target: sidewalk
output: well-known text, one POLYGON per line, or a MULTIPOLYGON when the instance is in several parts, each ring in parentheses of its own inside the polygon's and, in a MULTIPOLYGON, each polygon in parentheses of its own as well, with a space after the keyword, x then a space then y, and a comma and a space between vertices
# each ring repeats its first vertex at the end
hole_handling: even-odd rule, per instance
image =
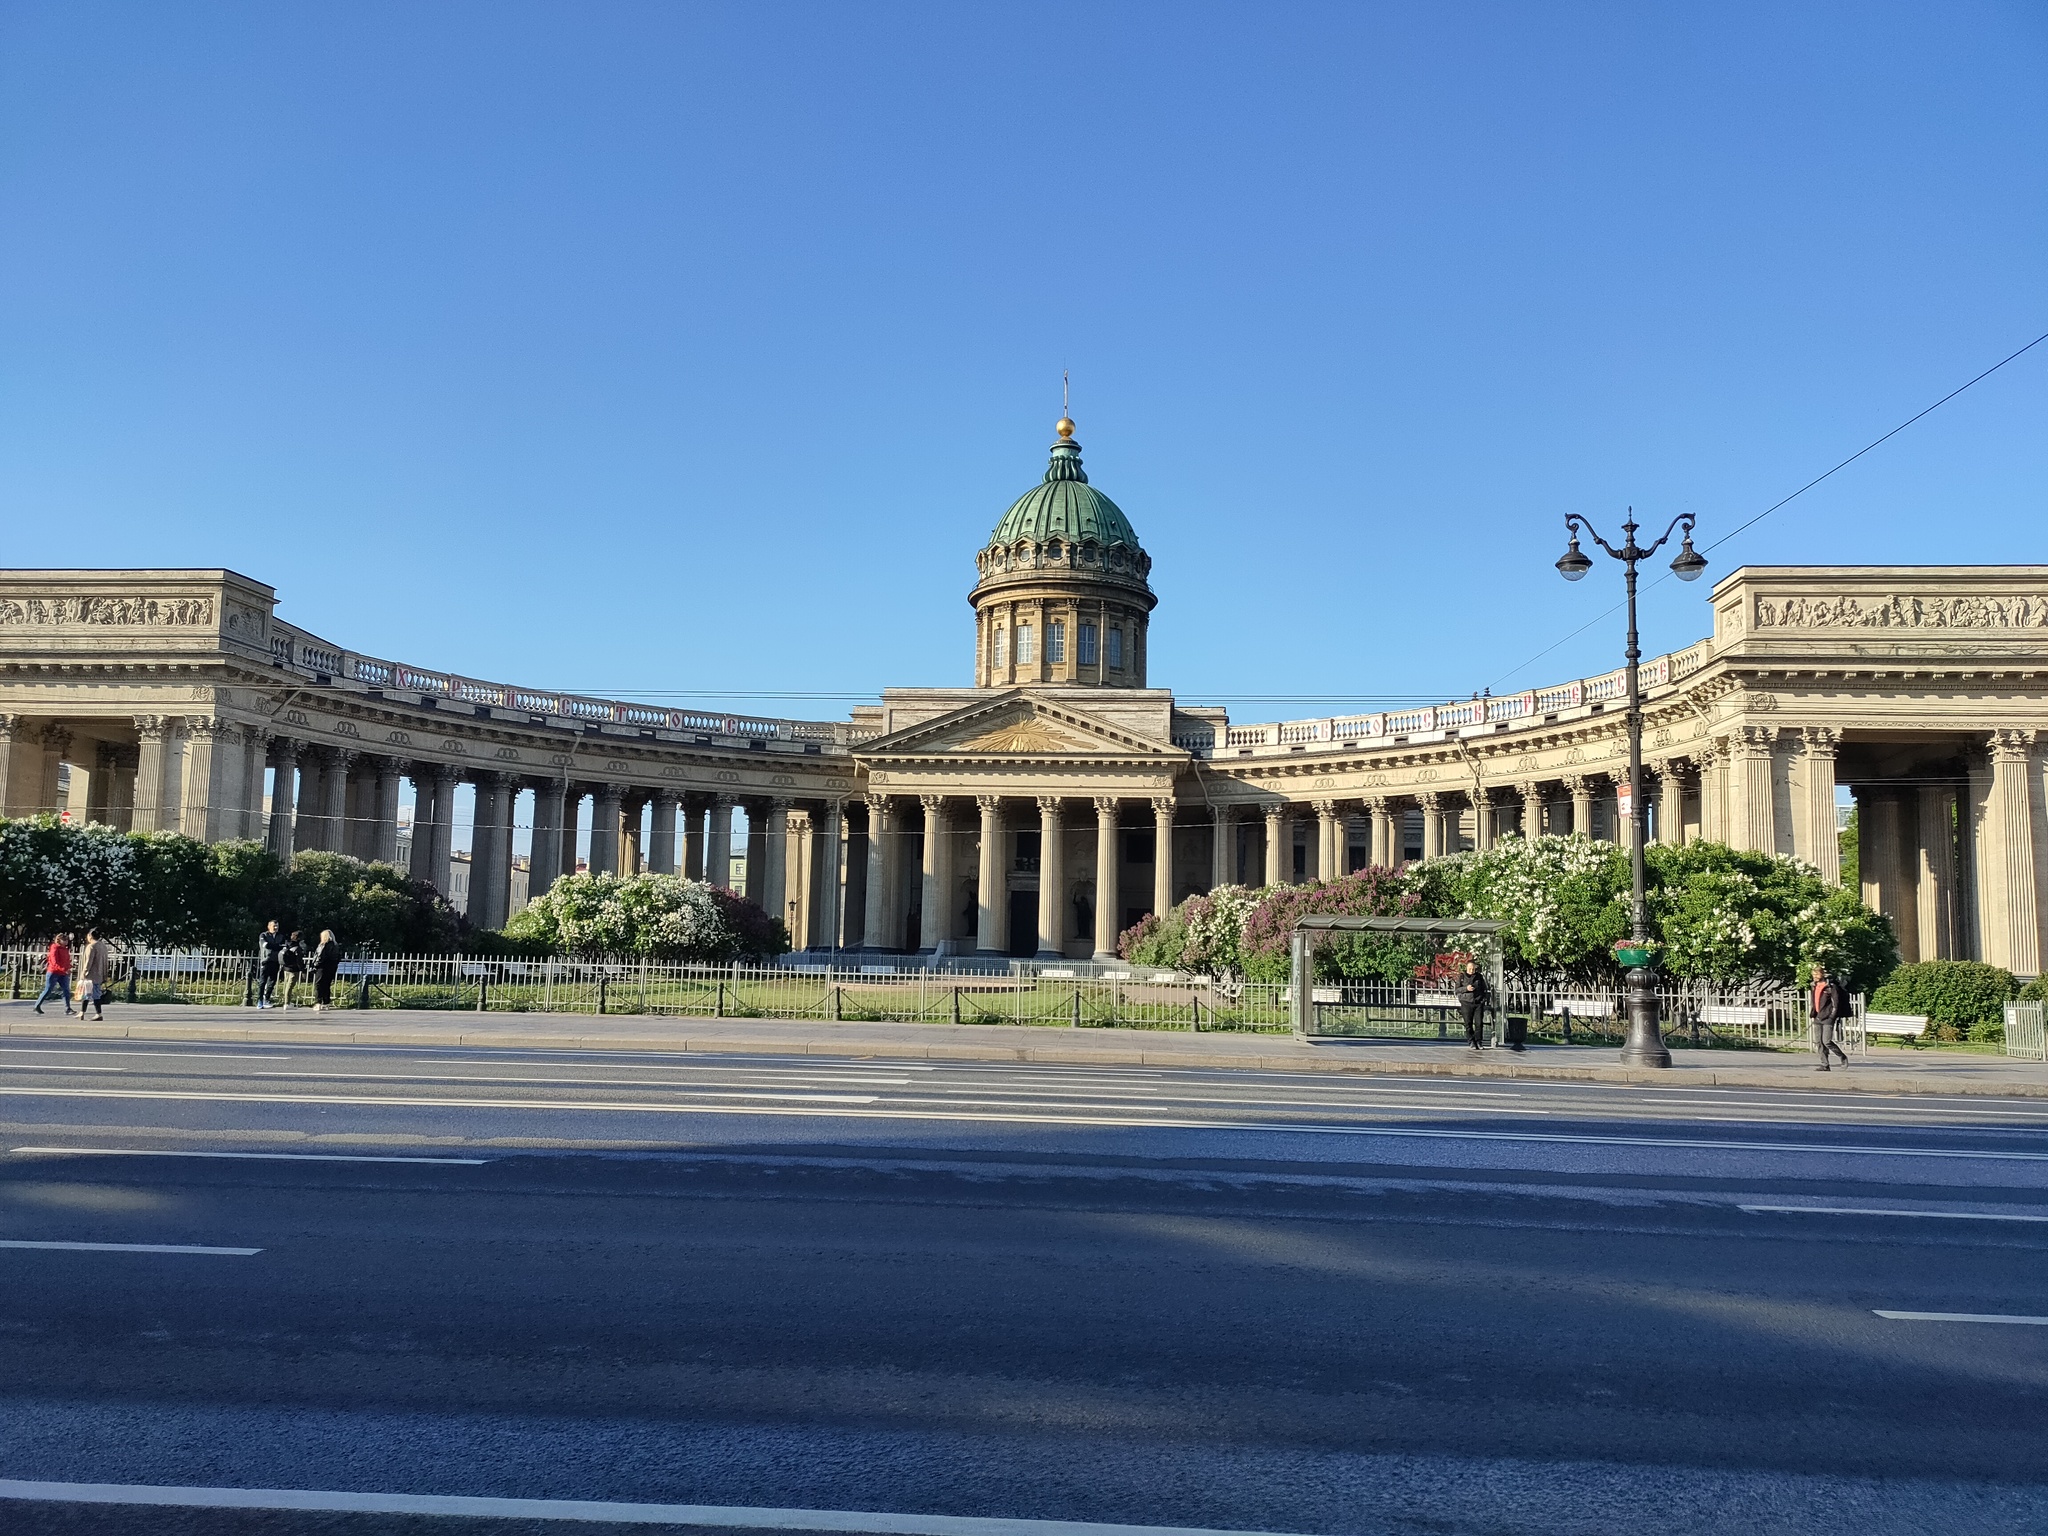
POLYGON ((1060 1064, 1382 1074, 1943 1095, 2001 1095, 2048 1099, 2048 1066, 2003 1057, 1886 1051, 1822 1076, 1809 1053, 1676 1049, 1668 1072, 1622 1068, 1613 1047, 1536 1046, 1521 1054, 1428 1043, 1376 1042, 1303 1044, 1289 1036, 975 1025, 839 1023, 572 1014, 503 1014, 392 1010, 343 1011, 320 1015, 197 1005, 112 1004, 105 1021, 87 1023, 52 1012, 36 1017, 29 1002, 0 1002, 0 1035, 242 1043, 449 1046, 881 1057, 938 1061, 1019 1061, 1060 1064))

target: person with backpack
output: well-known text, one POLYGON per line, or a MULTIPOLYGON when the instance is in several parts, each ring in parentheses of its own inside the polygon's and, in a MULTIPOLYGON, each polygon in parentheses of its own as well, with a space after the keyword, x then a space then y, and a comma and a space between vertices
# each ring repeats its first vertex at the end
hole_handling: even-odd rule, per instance
POLYGON ((1846 992, 1841 983, 1829 975, 1824 967, 1816 966, 1811 999, 1814 1043, 1820 1059, 1817 1071, 1831 1071, 1830 1053, 1839 1058, 1843 1066, 1848 1066, 1848 1058, 1841 1044, 1843 1029, 1841 1021, 1849 1006, 1846 992))
POLYGON ((279 958, 282 985, 280 1006, 284 1011, 289 1011, 294 990, 301 978, 305 968, 306 954, 300 931, 293 930, 280 951, 279 958))
POLYGON ((72 1014, 70 998, 70 975, 72 967, 72 955, 67 934, 60 933, 52 939, 46 954, 46 975, 44 988, 34 1007, 34 1012, 39 1015, 43 1013, 43 1005, 53 994, 63 1003, 66 1017, 72 1014))
POLYGON ((282 971, 282 957, 286 942, 277 920, 272 919, 258 937, 258 980, 256 1005, 260 1010, 272 1007, 272 998, 282 971))

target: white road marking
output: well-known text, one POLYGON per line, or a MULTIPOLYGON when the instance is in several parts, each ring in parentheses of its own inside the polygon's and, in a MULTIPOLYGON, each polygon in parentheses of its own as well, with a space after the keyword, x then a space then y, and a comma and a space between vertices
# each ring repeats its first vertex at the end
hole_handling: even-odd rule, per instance
POLYGON ((270 1160, 482 1166, 493 1160, 480 1158, 213 1151, 22 1146, 10 1149, 13 1153, 72 1156, 201 1158, 243 1160, 270 1160))
POLYGON ((1279 1533, 1223 1532, 1194 1528, 897 1513, 326 1491, 66 1483, 0 1479, 0 1498, 64 1503, 404 1514, 719 1527, 772 1531, 854 1533, 858 1536, 1275 1536, 1279 1533))
POLYGON ((0 1048, 7 1054, 37 1054, 82 1055, 104 1058, 134 1056, 158 1059, 241 1060, 280 1060, 291 1059, 288 1053, 255 1054, 216 1052, 175 1052, 109 1048, 105 1049, 72 1049, 16 1047, 9 1045, 0 1048))
MULTIPOLYGON (((8 1087, 0 1090, 0 1098, 38 1096, 185 1102, 236 1102, 292 1106, 331 1105, 386 1108, 522 1109, 549 1112, 601 1112, 904 1120, 981 1124, 1066 1125, 1154 1130, 1165 1129, 1573 1145, 1603 1145, 1717 1151, 1751 1151, 1989 1161, 2048 1162, 2048 1152, 1893 1147, 1849 1144, 1732 1141, 1694 1138, 1439 1129, 1423 1127, 1093 1116, 980 1113, 950 1114, 884 1107, 835 1110, 788 1108, 765 1102, 745 1106, 714 1104, 697 1100, 669 1103, 608 1101, 457 1099, 388 1096, 298 1095, 117 1089, 8 1087)), ((819 1100, 829 1096, 775 1095, 782 1099, 819 1100)), ((759 1095, 736 1094, 719 1096, 761 1099, 759 1095)))
POLYGON ((1737 1208, 1747 1213, 1776 1213, 1970 1220, 2033 1223, 2048 1223, 2048 1215, 2037 1214, 1971 1212, 1902 1209, 1771 1205, 1742 1205, 1737 1208))
POLYGON ((261 1248, 248 1248, 189 1245, 104 1243, 65 1241, 36 1241, 0 1239, 0 1249, 153 1253, 218 1256, 252 1256, 261 1252, 261 1248))
MULTIPOLYGON (((660 1082, 607 1078, 572 1078, 390 1073, 345 1073, 279 1070, 263 1070, 234 1075, 320 1081, 343 1081, 455 1083, 467 1082, 519 1086, 604 1086, 624 1088, 671 1088, 681 1092, 700 1094, 720 1091, 731 1097, 813 1098, 830 1102, 873 1102, 876 1096, 805 1094, 777 1091, 714 1090, 688 1082, 660 1082)), ((909 1086, 910 1079, 857 1079, 861 1086, 909 1086)))
POLYGON ((74 1073, 97 1072, 124 1073, 132 1069, 121 1067, 70 1065, 0 1061, 0 1070, 13 1071, 41 1071, 74 1073))
POLYGON ((2048 1316, 1927 1312, 1873 1309, 1875 1315, 1892 1320, 2005 1324, 2048 1326, 2048 1316))

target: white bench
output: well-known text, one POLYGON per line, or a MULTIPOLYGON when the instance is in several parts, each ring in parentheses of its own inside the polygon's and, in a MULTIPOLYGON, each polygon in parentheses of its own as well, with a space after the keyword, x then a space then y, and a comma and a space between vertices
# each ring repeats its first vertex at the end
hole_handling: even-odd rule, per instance
POLYGON ((1601 1018, 1613 1016, 1615 1009, 1612 1000, 1579 998, 1565 998, 1553 1002, 1545 1011, 1545 1016, 1567 1016, 1575 1018, 1601 1018))
POLYGON ((1863 1023, 1866 1034, 1899 1036, 1909 1038, 1922 1037, 1929 1026, 1930 1019, 1926 1016, 1878 1013, 1866 1013, 1863 1017, 1863 1023))
POLYGON ((1728 1025, 1744 1027, 1762 1027, 1768 1022, 1768 1008, 1762 1005, 1739 1005, 1721 1004, 1703 1006, 1699 1012, 1700 1022, 1709 1025, 1728 1025))

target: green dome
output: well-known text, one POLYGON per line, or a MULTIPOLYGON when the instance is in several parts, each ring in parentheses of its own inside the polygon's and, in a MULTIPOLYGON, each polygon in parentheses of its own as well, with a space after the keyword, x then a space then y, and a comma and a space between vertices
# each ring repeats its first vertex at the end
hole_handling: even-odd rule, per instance
POLYGON ((1120 543, 1137 550, 1139 541, 1128 519, 1110 499, 1088 484, 1081 462, 1079 445, 1066 438, 1053 444, 1050 464, 1042 482, 1017 500, 998 523, 991 537, 991 545, 1007 545, 1023 540, 1041 544, 1056 536, 1077 543, 1093 542, 1105 548, 1120 543))

